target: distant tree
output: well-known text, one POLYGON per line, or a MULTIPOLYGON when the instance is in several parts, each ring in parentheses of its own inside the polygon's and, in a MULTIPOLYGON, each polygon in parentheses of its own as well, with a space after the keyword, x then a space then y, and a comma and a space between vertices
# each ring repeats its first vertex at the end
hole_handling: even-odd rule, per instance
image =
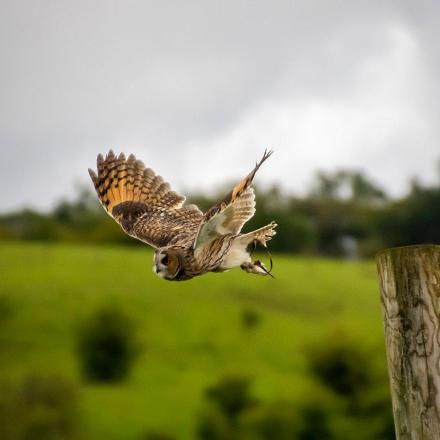
POLYGON ((30 209, 25 209, 20 212, 6 215, 0 218, 0 229, 4 232, 1 234, 8 238, 13 238, 18 240, 37 241, 54 241, 59 238, 60 228, 56 221, 52 216, 39 213, 30 209))
POLYGON ((322 171, 318 171, 315 176, 311 191, 309 196, 324 199, 336 199, 340 198, 341 194, 341 187, 344 179, 344 175, 340 172, 332 173, 322 171))
POLYGON ((393 202, 378 213, 376 224, 376 231, 386 247, 416 244, 435 244, 440 243, 440 187, 423 188, 420 184, 413 182, 412 188, 408 196, 398 201, 393 202))
POLYGON ((371 181, 362 173, 358 171, 348 173, 347 177, 350 181, 352 198, 362 203, 380 203, 386 200, 387 196, 384 190, 379 187, 371 181))
MULTIPOLYGON (((256 215, 243 226, 243 232, 256 229, 274 220, 278 222, 277 236, 269 243, 270 252, 279 252, 349 257, 371 257, 382 247, 421 243, 438 243, 440 239, 439 186, 426 187, 414 178, 411 183, 411 189, 408 195, 399 199, 390 199, 384 190, 360 170, 340 169, 333 171, 319 171, 315 176, 308 195, 300 197, 288 194, 275 184, 268 189, 256 188, 256 215)), ((100 206, 95 195, 89 187, 79 187, 75 198, 61 200, 50 213, 42 213, 27 209, 14 213, 0 216, 0 239, 7 240, 52 241, 74 241, 90 243, 113 243, 143 246, 143 244, 122 232, 120 226, 109 217, 100 206)), ((200 194, 193 197, 188 201, 198 204, 203 211, 209 209, 231 189, 232 183, 214 195, 200 194)))
POLYGON ((375 184, 363 173, 357 170, 339 170, 332 172, 318 171, 315 177, 310 196, 315 197, 320 199, 335 200, 351 199, 360 203, 375 203, 384 201, 387 197, 385 191, 375 184))

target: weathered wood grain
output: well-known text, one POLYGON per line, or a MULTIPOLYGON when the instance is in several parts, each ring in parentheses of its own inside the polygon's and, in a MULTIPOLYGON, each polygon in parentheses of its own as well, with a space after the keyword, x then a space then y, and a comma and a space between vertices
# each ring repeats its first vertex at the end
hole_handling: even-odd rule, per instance
POLYGON ((379 253, 376 259, 380 281, 382 306, 385 329, 385 338, 395 426, 398 440, 440 440, 440 434, 440 268, 440 246, 412 246, 388 249, 379 253))

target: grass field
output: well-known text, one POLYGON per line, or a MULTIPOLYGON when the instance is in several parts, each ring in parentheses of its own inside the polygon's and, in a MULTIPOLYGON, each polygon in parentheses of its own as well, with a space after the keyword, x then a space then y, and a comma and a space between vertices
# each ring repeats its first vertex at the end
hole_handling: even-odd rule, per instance
POLYGON ((137 439, 149 429, 164 432, 178 439, 193 439, 197 417, 204 405, 204 389, 226 374, 243 374, 253 378, 252 392, 257 398, 270 401, 276 399, 299 400, 315 382, 308 371, 305 353, 309 345, 316 345, 333 334, 348 336, 370 353, 380 375, 385 371, 384 347, 377 280, 373 262, 347 262, 322 259, 275 256, 274 279, 255 276, 236 270, 223 274, 210 274, 187 282, 174 283, 161 280, 152 273, 152 254, 148 249, 117 247, 91 247, 76 245, 20 244, 2 243, 0 247, 0 297, 7 306, 0 321, 0 372, 2 380, 13 383, 30 373, 40 372, 63 375, 79 386, 79 437, 89 439, 137 439), (81 377, 75 349, 76 334, 86 318, 105 304, 113 304, 131 316, 135 324, 142 350, 129 377, 122 384, 98 385, 84 382, 81 377), (244 309, 250 309, 261 315, 261 324, 247 330, 240 320, 244 309))

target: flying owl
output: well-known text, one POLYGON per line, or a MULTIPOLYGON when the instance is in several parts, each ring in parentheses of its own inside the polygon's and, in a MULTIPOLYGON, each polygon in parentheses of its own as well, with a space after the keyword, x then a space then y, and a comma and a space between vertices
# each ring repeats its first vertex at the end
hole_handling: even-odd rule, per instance
POLYGON ((101 204, 106 211, 122 228, 127 234, 144 242, 155 248, 153 271, 160 277, 167 280, 182 281, 210 272, 222 272, 240 266, 245 272, 266 275, 271 273, 259 260, 252 262, 251 253, 257 243, 266 248, 266 244, 276 233, 275 229, 277 225, 274 221, 260 229, 244 234, 240 233, 243 226, 255 213, 255 197, 251 183, 259 167, 273 152, 266 152, 250 173, 243 179, 221 200, 204 214, 195 204, 184 205, 185 198, 170 189, 170 185, 148 168, 132 154, 126 159, 123 152, 117 157, 111 149, 105 158, 100 154, 97 158, 97 174, 89 168, 89 172, 101 204))

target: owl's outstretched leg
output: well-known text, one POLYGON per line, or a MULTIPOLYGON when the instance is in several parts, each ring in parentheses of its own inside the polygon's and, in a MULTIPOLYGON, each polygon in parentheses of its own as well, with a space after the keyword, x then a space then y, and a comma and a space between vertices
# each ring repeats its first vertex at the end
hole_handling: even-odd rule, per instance
MULTIPOLYGON (((248 243, 248 253, 252 252, 255 248, 257 243, 258 243, 267 250, 267 243, 276 233, 275 229, 277 226, 276 222, 271 222, 270 224, 250 233, 244 235, 239 239, 248 243), (253 249, 249 249, 250 246, 253 249)), ((270 261, 270 269, 268 270, 263 263, 259 260, 252 262, 249 261, 242 263, 240 267, 248 273, 252 273, 264 275, 269 275, 274 278, 271 274, 272 266, 272 259, 269 253, 270 261)))
POLYGON ((246 245, 250 245, 255 242, 257 242, 265 248, 267 247, 267 241, 271 240, 276 234, 275 230, 277 226, 276 222, 272 221, 272 222, 265 226, 261 228, 246 234, 240 236, 240 241, 246 245))
POLYGON ((223 271, 239 266, 248 273, 253 273, 265 275, 269 275, 272 268, 272 260, 269 271, 262 262, 258 260, 254 262, 251 261, 251 254, 258 243, 265 249, 267 250, 267 243, 275 234, 276 222, 271 222, 271 223, 255 231, 235 237, 232 245, 219 267, 214 270, 219 271, 223 271))

